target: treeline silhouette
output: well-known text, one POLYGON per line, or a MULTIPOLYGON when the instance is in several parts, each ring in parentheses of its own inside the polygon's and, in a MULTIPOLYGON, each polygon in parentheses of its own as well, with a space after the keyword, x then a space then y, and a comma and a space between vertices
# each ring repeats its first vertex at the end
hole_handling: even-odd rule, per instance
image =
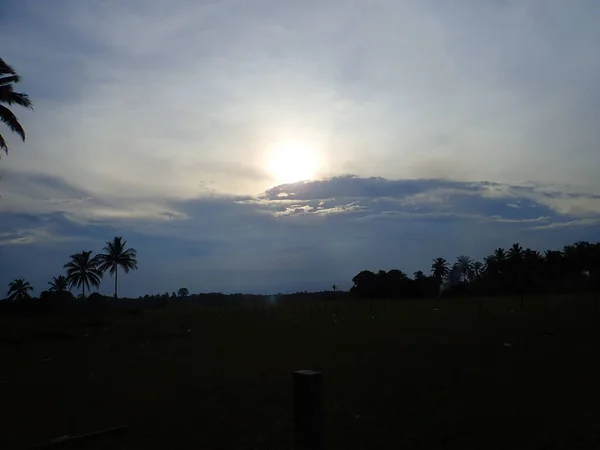
POLYGON ((0 311, 52 311, 81 310, 96 311, 119 309, 134 311, 144 308, 165 308, 171 305, 189 305, 226 308, 243 305, 260 308, 275 304, 336 300, 341 299, 410 299, 477 295, 482 296, 576 292, 600 289, 600 243, 593 244, 579 241, 560 250, 547 250, 543 254, 515 243, 508 249, 499 248, 481 261, 473 261, 469 256, 459 255, 453 264, 440 257, 433 260, 428 275, 419 270, 410 277, 399 269, 374 272, 364 270, 352 278, 353 285, 349 292, 338 291, 336 284, 326 291, 268 295, 208 293, 191 293, 184 286, 175 292, 141 296, 137 298, 118 298, 116 279, 114 296, 110 297, 94 292, 86 296, 84 287, 98 287, 103 272, 137 268, 134 249, 125 249, 125 241, 118 237, 107 243, 103 253, 92 258, 90 251, 71 255, 71 261, 65 265, 67 276, 59 275, 49 282, 50 288, 37 298, 29 296, 33 287, 22 278, 10 283, 6 301, 0 301, 0 311), (76 297, 69 289, 81 287, 83 291, 76 297))
POLYGON ((434 259, 428 275, 421 271, 415 272, 412 278, 400 270, 381 271, 375 272, 364 270, 357 274, 353 279, 352 293, 362 298, 400 298, 447 297, 474 295, 514 295, 575 292, 600 289, 600 243, 592 244, 579 240, 576 244, 564 246, 563 250, 548 250, 543 253, 529 248, 524 249, 517 242, 508 249, 499 248, 481 261, 474 261, 468 256, 460 255, 453 264, 440 257, 434 259))

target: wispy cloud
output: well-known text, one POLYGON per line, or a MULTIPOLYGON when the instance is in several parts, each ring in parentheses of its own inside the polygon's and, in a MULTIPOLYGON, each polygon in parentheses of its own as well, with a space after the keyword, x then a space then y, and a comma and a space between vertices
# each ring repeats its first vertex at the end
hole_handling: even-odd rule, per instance
MULTIPOLYGON (((12 263, 2 268, 1 284, 22 273, 25 266, 36 287, 59 271, 69 254, 84 249, 99 249, 114 235, 124 235, 140 253, 141 271, 123 281, 123 293, 135 294, 177 289, 183 285, 193 290, 210 290, 272 292, 326 288, 333 283, 346 287, 353 274, 365 268, 400 268, 408 272, 428 269, 434 256, 442 256, 450 260, 460 253, 480 259, 497 246, 507 247, 515 241, 541 250, 558 247, 577 239, 596 240, 600 238, 600 213, 593 217, 566 213, 568 208, 553 209, 534 200, 536 194, 542 201, 546 196, 524 188, 522 197, 516 197, 519 186, 492 184, 494 195, 490 197, 488 183, 465 183, 440 180, 401 180, 369 179, 348 176, 313 182, 279 186, 257 196, 214 195, 187 200, 174 200, 149 208, 155 215, 116 213, 101 215, 107 200, 83 201, 79 209, 65 211, 71 204, 54 203, 57 213, 11 211, 4 205, 4 231, 0 238, 4 260, 12 263), (13 261, 28 258, 27 266, 14 265, 13 261), (509 207, 509 198, 525 207, 509 207), (278 196, 285 190, 289 197, 278 196)), ((71 187, 57 182, 62 188, 52 194, 66 199, 71 187)), ((578 196, 573 195, 562 200, 578 201, 578 196)), ((35 190, 35 176, 30 181, 35 190)), ((46 208, 46 202, 35 204, 46 208)))

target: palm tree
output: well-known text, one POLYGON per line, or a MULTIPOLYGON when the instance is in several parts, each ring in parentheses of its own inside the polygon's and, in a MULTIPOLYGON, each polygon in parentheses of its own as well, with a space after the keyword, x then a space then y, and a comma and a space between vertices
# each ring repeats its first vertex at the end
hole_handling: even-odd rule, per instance
POLYGON ((472 262, 470 257, 463 255, 457 256, 457 261, 455 265, 455 269, 457 270, 459 277, 464 282, 465 282, 471 279, 473 271, 472 262))
POLYGON ((71 255, 71 261, 65 264, 64 267, 67 271, 67 278, 69 287, 82 287, 82 297, 85 298, 85 293, 86 285, 89 291, 90 286, 99 287, 103 272, 98 267, 99 262, 97 257, 91 257, 92 251, 82 251, 82 252, 71 255))
POLYGON ((511 278, 513 289, 521 291, 523 287, 523 272, 524 252, 522 247, 518 243, 514 243, 509 250, 507 254, 507 263, 511 278))
POLYGON ((19 278, 9 283, 8 298, 9 301, 19 301, 31 298, 28 292, 34 290, 30 283, 21 278, 19 278))
POLYGON ((447 261, 443 258, 439 257, 434 259, 431 267, 431 271, 434 277, 437 281, 437 285, 440 286, 444 278, 449 274, 450 270, 447 261))
POLYGON ((50 287, 49 291, 54 293, 67 291, 68 287, 68 282, 67 278, 63 275, 59 275, 58 277, 53 277, 53 281, 47 283, 51 286, 50 287))
POLYGON ((483 273, 484 271, 484 264, 479 261, 476 261, 472 263, 472 269, 473 275, 475 279, 479 279, 483 273))
POLYGON ((117 298, 118 274, 118 268, 121 267, 127 274, 131 270, 136 270, 137 268, 136 250, 132 248, 125 249, 127 241, 122 239, 122 237, 114 237, 113 241, 109 241, 103 249, 104 253, 98 255, 99 265, 99 269, 104 272, 109 271, 109 273, 115 277, 115 284, 114 297, 117 298))
POLYGON ((508 252, 508 259, 514 262, 519 262, 523 259, 524 253, 523 249, 520 245, 519 243, 514 243, 511 247, 508 252))
MULTIPOLYGON (((12 85, 20 82, 20 77, 13 68, 6 63, 1 57, 0 59, 0 121, 5 123, 11 130, 20 136, 23 141, 25 141, 25 131, 12 111, 2 104, 11 105, 16 104, 33 110, 33 105, 26 94, 15 92, 12 85)), ((8 154, 8 145, 0 132, 0 150, 4 150, 8 154)))

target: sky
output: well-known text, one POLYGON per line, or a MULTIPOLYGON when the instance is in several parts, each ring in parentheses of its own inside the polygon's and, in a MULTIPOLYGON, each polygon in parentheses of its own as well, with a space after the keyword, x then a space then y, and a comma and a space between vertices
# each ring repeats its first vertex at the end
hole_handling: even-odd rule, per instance
MULTIPOLYGON (((594 0, 569 1, 331 0, 128 0, 3 0, 0 4, 0 55, 23 76, 16 90, 30 94, 36 110, 14 109, 27 133, 25 144, 0 124, 11 151, 0 160, 0 298, 9 281, 22 276, 40 293, 72 254, 84 250, 98 251, 115 236, 123 236, 138 252, 139 271, 118 278, 120 295, 133 296, 174 291, 271 293, 351 287, 351 278, 361 270, 429 271, 434 256, 454 261, 461 253, 476 259, 514 243, 544 251, 582 240, 600 241, 600 128, 597 123, 600 112, 600 4, 594 0)), ((107 274, 99 292, 111 294, 113 286, 107 274)))

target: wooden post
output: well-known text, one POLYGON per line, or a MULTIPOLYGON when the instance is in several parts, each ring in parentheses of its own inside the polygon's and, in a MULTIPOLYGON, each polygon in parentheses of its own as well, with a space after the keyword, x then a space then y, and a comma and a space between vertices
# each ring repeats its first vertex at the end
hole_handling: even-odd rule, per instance
POLYGON ((294 450, 322 450, 324 447, 324 432, 323 377, 323 373, 310 370, 298 370, 293 373, 294 407, 294 450))

